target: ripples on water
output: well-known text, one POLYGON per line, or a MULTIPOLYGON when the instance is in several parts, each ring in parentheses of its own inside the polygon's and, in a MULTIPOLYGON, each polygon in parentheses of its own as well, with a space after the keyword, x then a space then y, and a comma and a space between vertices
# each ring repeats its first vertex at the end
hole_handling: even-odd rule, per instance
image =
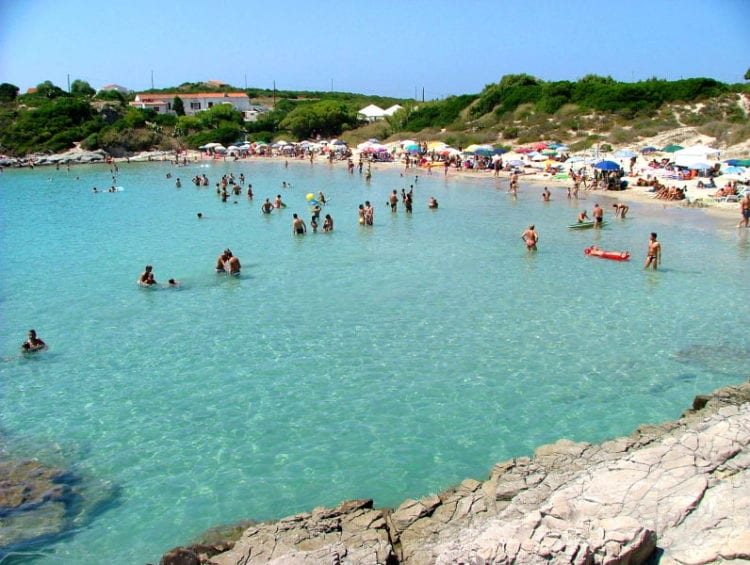
POLYGON ((409 188, 415 177, 377 168, 370 185, 338 168, 298 163, 238 162, 174 168, 167 164, 122 164, 117 181, 125 191, 92 195, 91 187, 112 184, 108 166, 77 167, 70 171, 5 171, 0 177, 2 216, 2 355, 7 358, 0 368, 1 420, 11 451, 73 467, 92 480, 116 485, 119 499, 70 537, 41 548, 51 556, 38 562, 90 562, 106 555, 110 563, 144 563, 210 526, 243 518, 270 519, 355 497, 374 497, 378 506, 437 492, 469 476, 484 479, 495 461, 531 453, 536 446, 564 437, 591 442, 630 432, 639 424, 677 417, 695 395, 745 378, 750 344, 743 295, 748 277, 748 236, 695 210, 632 205, 630 217, 599 232, 566 230, 583 206, 590 210, 597 196, 570 203, 563 188, 552 187, 553 202, 541 203, 540 188, 525 184, 515 200, 496 181, 421 175, 416 185, 414 215, 391 214, 385 203, 391 189, 409 188), (291 236, 291 214, 298 211, 309 222, 305 193, 325 191, 336 228, 333 233, 291 236), (226 172, 244 173, 257 195, 251 203, 243 195, 222 205, 212 189, 194 189, 188 178, 205 171, 213 184, 226 172), (18 345, 31 326, 51 345, 49 351, 34 359, 15 358, 18 345), (649 231, 657 231, 664 247, 663 269, 656 273, 641 270, 649 231), (229 246, 244 264, 241 279, 218 276, 212 270, 217 254, 229 246), (181 289, 140 290, 134 282, 146 263, 153 264, 157 280, 181 279, 181 289), (593 242, 607 249, 630 249, 634 259, 626 263, 586 258, 581 251, 593 242), (519 237, 530 222, 540 231, 539 252, 529 257, 519 237), (376 206, 375 228, 359 227, 355 208, 367 199, 376 206), (280 193, 290 207, 263 217, 259 203, 280 193), (167 171, 183 180, 181 190, 165 178, 167 171), (429 195, 441 202, 437 212, 426 208, 429 195))

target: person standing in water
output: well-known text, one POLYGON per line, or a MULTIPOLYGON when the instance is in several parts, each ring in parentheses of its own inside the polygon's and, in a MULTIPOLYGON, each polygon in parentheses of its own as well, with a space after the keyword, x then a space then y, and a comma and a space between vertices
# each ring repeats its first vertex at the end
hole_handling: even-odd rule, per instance
POLYGON ((629 210, 629 206, 625 204, 620 203, 616 203, 612 205, 615 210, 615 217, 620 217, 621 219, 625 219, 626 215, 629 210))
POLYGON ((741 219, 737 226, 738 228, 743 227, 747 228, 750 227, 750 192, 746 192, 744 197, 740 201, 741 219))
POLYGON ((306 227, 305 222, 295 213, 293 214, 292 227, 293 233, 297 235, 304 235, 306 232, 306 227))
POLYGON ((657 232, 651 232, 648 245, 646 263, 645 261, 644 269, 648 269, 650 265, 653 270, 657 270, 657 266, 661 261, 661 244, 657 240, 657 232))
POLYGON ((595 227, 601 227, 603 224, 603 217, 604 211, 598 203, 595 203, 592 213, 595 224, 595 227))
POLYGON ((140 285, 145 286, 151 286, 157 284, 154 277, 152 270, 153 269, 151 265, 146 265, 144 272, 140 276, 138 281, 140 285))
POLYGON ((537 251, 538 234, 535 230, 535 225, 532 224, 522 233, 521 238, 525 243, 528 251, 537 251))
POLYGON ((43 350, 47 348, 46 343, 42 339, 38 337, 35 330, 31 329, 28 333, 28 339, 23 343, 21 347, 22 351, 27 352, 35 352, 43 350))

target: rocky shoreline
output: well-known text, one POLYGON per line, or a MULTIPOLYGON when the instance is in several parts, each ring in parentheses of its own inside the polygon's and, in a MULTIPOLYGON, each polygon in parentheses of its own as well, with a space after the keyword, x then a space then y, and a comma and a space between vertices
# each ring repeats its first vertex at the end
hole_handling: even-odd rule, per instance
POLYGON ((595 445, 564 440, 538 448, 533 457, 521 457, 496 464, 485 482, 469 479, 437 495, 405 501, 396 509, 376 509, 369 499, 346 501, 334 508, 322 508, 270 522, 252 524, 234 541, 203 543, 172 549, 161 558, 160 565, 235 564, 407 564, 412 565, 466 563, 478 565, 507 563, 636 564, 640 563, 681 564, 731 563, 750 560, 750 381, 696 397, 692 406, 677 421, 639 427, 632 435, 595 445))

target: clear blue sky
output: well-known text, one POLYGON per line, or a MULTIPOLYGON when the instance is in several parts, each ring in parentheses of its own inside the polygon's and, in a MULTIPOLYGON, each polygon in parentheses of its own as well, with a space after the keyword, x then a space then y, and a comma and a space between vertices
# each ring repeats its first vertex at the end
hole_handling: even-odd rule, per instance
POLYGON ((297 90, 333 90, 402 97, 439 98, 454 94, 477 93, 506 74, 527 73, 544 80, 576 80, 591 73, 629 82, 655 77, 667 80, 705 76, 729 83, 741 82, 750 64, 750 0, 633 0, 623 1, 543 0, 516 2, 497 0, 337 0, 184 0, 178 1, 0 0, 0 82, 9 82, 25 90, 48 79, 65 90, 69 80, 83 79, 96 88, 113 82, 137 91, 152 87, 163 88, 215 79, 240 87, 262 87, 297 90))

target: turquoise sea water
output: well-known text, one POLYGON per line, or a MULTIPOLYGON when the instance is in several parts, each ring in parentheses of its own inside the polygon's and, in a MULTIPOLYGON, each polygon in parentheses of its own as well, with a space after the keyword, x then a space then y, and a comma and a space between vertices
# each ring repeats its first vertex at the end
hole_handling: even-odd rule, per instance
POLYGON ((35 457, 74 469, 90 487, 91 499, 80 503, 86 517, 70 535, 25 551, 35 554, 34 563, 145 563, 213 525, 245 519, 272 519, 353 498, 372 497, 379 507, 437 492, 468 477, 484 479, 495 462, 531 453, 535 447, 562 437, 591 442, 629 433, 640 424, 675 418, 696 395, 746 378, 750 364, 747 289, 750 278, 750 230, 735 230, 736 219, 714 220, 699 210, 633 205, 627 221, 613 219, 602 231, 566 229, 583 206, 591 210, 596 195, 571 203, 562 188, 552 187, 553 202, 542 203, 539 188, 524 183, 516 200, 496 180, 419 175, 413 215, 391 214, 385 203, 390 192, 415 182, 393 170, 375 169, 371 183, 336 166, 260 161, 202 163, 179 168, 166 163, 119 164, 118 193, 92 194, 91 187, 112 185, 109 165, 6 171, 0 175, 1 258, 0 429, 10 454, 35 457), (322 190, 329 197, 335 232, 292 236, 291 216, 296 210, 310 223, 305 194, 322 190), (224 172, 243 173, 255 189, 254 202, 241 195, 222 204, 212 188, 224 172), (665 249, 662 269, 655 273, 641 270, 650 231, 657 231, 665 249), (157 280, 181 279, 181 289, 140 290, 134 283, 146 263, 152 263, 157 280), (214 274, 216 256, 229 246, 244 264, 240 279, 214 274), (17 357, 18 347, 32 326, 51 348, 31 360, 17 357), (593 243, 612 250, 630 249, 634 259, 623 263, 584 257, 582 250, 593 243), (529 256, 518 236, 533 221, 540 234, 539 252, 529 256), (358 226, 356 207, 367 199, 376 206, 374 228, 358 226), (280 193, 290 206, 267 217, 259 213, 262 200, 280 193), (204 172, 211 181, 210 189, 196 189, 188 179, 204 172), (434 194, 440 210, 427 210, 426 201, 434 194), (183 179, 179 190, 166 172, 183 179))

